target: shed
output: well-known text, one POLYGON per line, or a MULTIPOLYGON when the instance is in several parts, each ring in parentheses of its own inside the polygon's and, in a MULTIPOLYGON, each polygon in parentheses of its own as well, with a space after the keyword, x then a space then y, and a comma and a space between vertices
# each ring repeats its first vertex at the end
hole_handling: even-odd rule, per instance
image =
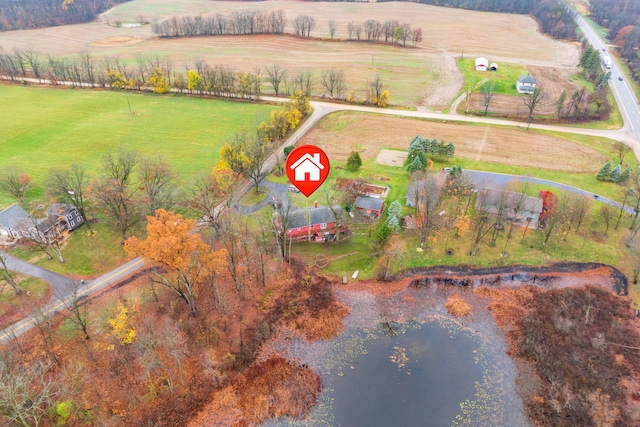
POLYGON ((379 198, 375 198, 366 196, 358 196, 355 201, 356 210, 363 215, 367 216, 371 218, 376 218, 380 216, 384 210, 384 200, 379 198))
POLYGON ((476 58, 475 63, 475 69, 478 71, 486 71, 488 67, 488 61, 487 59, 483 57, 478 57, 480 58, 476 58))

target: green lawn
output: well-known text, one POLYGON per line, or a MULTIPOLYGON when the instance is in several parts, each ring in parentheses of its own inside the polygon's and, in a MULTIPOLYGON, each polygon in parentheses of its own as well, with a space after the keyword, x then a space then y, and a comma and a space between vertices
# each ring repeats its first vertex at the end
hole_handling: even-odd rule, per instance
MULTIPOLYGON (((0 135, 0 169, 10 165, 26 171, 32 178, 34 187, 42 187, 50 167, 67 167, 74 163, 87 165, 93 176, 99 175, 102 154, 122 145, 147 155, 162 154, 175 168, 181 179, 186 180, 192 173, 210 170, 219 157, 219 149, 232 135, 243 128, 252 129, 276 106, 181 96, 128 93, 108 91, 57 89, 0 85, 0 121, 2 128, 0 135), (129 113, 129 103, 133 112, 129 113)), ((14 201, 4 195, 0 195, 0 207, 14 201)), ((28 195, 35 198, 43 192, 37 189, 28 195)))
MULTIPOLYGON (((518 76, 529 74, 525 66, 511 63, 497 62, 498 67, 498 71, 475 71, 475 58, 457 58, 458 67, 463 73, 465 80, 465 86, 474 86, 483 79, 489 79, 495 83, 495 92, 499 94, 510 95, 518 95, 515 86, 518 76)), ((481 86, 476 89, 479 91, 481 86)))

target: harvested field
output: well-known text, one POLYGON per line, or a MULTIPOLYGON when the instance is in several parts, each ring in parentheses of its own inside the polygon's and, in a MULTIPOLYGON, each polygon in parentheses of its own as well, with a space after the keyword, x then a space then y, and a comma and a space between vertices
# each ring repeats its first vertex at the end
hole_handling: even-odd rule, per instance
POLYGON ((138 43, 144 41, 140 38, 127 37, 119 36, 112 36, 92 43, 92 46, 102 47, 117 46, 126 46, 138 43))
POLYGON ((447 141, 453 141, 456 147, 456 156, 480 161, 572 173, 596 173, 607 158, 595 149, 575 142, 552 136, 531 132, 524 129, 434 122, 355 113, 343 112, 327 116, 309 133, 303 138, 302 142, 316 145, 322 148, 332 160, 346 161, 350 152, 358 149, 363 160, 375 157, 382 148, 407 149, 410 142, 417 134, 427 137, 447 141), (380 131, 385 129, 393 132, 380 131))
MULTIPOLYGON (((114 8, 102 15, 99 21, 86 24, 0 33, 0 46, 9 53, 17 48, 37 50, 43 54, 71 57, 85 51, 98 59, 108 56, 117 57, 134 65, 136 56, 151 57, 158 55, 171 57, 176 70, 182 72, 185 63, 193 64, 197 59, 204 59, 211 65, 222 64, 236 70, 251 71, 277 63, 280 67, 288 70, 290 78, 303 68, 318 77, 322 71, 332 68, 345 70, 346 94, 352 90, 357 98, 364 99, 366 82, 379 75, 390 91, 392 104, 424 105, 436 110, 445 107, 461 89, 463 82, 454 60, 464 47, 465 55, 483 55, 498 61, 533 64, 543 66, 574 67, 578 59, 578 47, 570 43, 554 40, 537 32, 537 23, 528 16, 478 12, 408 3, 322 3, 279 0, 250 3, 243 2, 188 0, 178 4, 168 0, 134 0, 114 8), (286 36, 195 37, 170 40, 154 38, 149 25, 126 27, 130 23, 137 23, 141 17, 148 21, 174 16, 218 13, 227 14, 237 10, 272 10, 283 9, 289 22, 284 31, 292 32, 291 20, 301 14, 313 16, 317 24, 311 36, 325 38, 307 40, 286 36), (336 39, 346 39, 348 22, 362 23, 368 19, 386 20, 395 19, 423 29, 425 39, 416 47, 402 48, 388 45, 328 40, 328 20, 335 20, 337 25, 336 39)), ((315 94, 322 95, 322 88, 316 83, 315 94)))
MULTIPOLYGON (((537 87, 541 90, 544 95, 544 99, 535 110, 535 115, 554 116, 556 111, 556 103, 560 96, 562 91, 566 91, 568 99, 576 89, 580 89, 580 85, 570 82, 569 78, 576 71, 570 68, 556 68, 531 65, 527 67, 529 74, 537 79, 537 87)), ((490 113, 494 113, 527 117, 528 113, 528 109, 519 97, 496 94, 491 100, 488 111, 490 113)), ((478 92, 473 94, 471 98, 471 110, 480 111, 484 111, 484 103, 483 94, 478 92)), ((464 111, 464 102, 460 104, 459 111, 464 111)), ((490 73, 487 78, 491 78, 490 73)))

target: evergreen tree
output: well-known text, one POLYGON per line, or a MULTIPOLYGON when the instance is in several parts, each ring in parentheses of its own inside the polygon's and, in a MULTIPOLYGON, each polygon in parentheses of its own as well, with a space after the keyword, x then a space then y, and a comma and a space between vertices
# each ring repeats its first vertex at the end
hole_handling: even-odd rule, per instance
POLYGON ((446 159, 450 159, 451 157, 455 156, 455 145, 450 141, 445 147, 445 157, 446 159))
POLYGON ((384 246, 389 240, 391 236, 392 232, 391 228, 389 226, 386 221, 384 222, 383 222, 378 232, 377 237, 378 241, 381 246, 384 246))
POLYGON ((402 208, 398 200, 394 200, 394 202, 392 202, 387 210, 387 223, 392 230, 396 231, 400 230, 401 226, 401 214, 402 208))
POLYGON ((628 180, 630 176, 630 171, 628 167, 621 172, 618 182, 624 182, 628 180))
POLYGON ((349 171, 354 172, 358 170, 361 167, 362 163, 361 157, 360 157, 358 152, 354 151, 352 151, 349 156, 346 166, 349 171))
POLYGON ((611 180, 611 171, 612 173, 611 166, 611 162, 609 161, 601 168, 597 175, 597 179, 600 181, 604 181, 611 180))
POLYGON ((618 165, 611 171, 610 176, 611 181, 615 182, 615 183, 619 182, 621 174, 621 169, 620 165, 618 165))
POLYGON ((423 171, 425 170, 425 166, 423 162, 421 160, 421 156, 417 155, 409 165, 408 170, 411 174, 417 171, 423 171))

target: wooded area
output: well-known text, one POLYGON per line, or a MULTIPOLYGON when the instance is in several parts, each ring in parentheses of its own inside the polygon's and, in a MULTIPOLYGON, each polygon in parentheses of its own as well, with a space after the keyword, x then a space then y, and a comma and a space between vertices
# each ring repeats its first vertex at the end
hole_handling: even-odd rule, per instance
POLYGON ((55 0, 5 0, 0 3, 0 30, 19 30, 79 23, 91 21, 100 13, 118 4, 130 0, 65 0, 61 1, 55 0))
POLYGON ((590 2, 591 8, 590 15, 596 22, 609 30, 609 40, 618 47, 618 52, 625 59, 634 79, 637 80, 640 78, 640 58, 638 54, 640 47, 640 9, 640 2, 632 0, 594 0, 590 2))

